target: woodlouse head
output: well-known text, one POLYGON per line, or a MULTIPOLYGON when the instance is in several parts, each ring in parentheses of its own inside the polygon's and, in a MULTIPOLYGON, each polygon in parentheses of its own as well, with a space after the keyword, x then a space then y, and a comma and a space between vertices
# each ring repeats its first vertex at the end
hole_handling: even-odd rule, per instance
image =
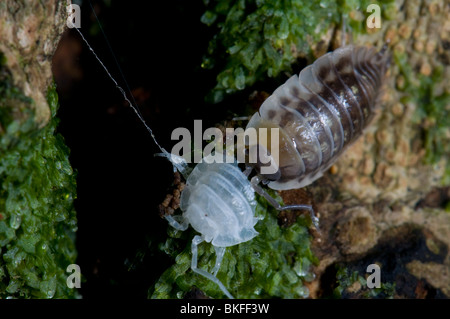
POLYGON ((282 178, 288 176, 299 176, 303 171, 298 166, 299 160, 299 156, 293 145, 291 140, 283 129, 278 125, 272 121, 264 120, 259 113, 255 113, 246 128, 254 128, 258 131, 261 129, 267 129, 268 135, 266 141, 260 139, 255 143, 246 143, 246 164, 252 167, 261 178, 264 183, 269 183, 269 188, 278 189, 273 187, 273 183, 284 180, 288 182, 285 186, 289 188, 289 181, 282 178), (277 129, 277 137, 272 140, 271 129, 277 129), (276 156, 271 155, 276 154, 276 156), (266 168, 271 167, 271 169, 266 168))

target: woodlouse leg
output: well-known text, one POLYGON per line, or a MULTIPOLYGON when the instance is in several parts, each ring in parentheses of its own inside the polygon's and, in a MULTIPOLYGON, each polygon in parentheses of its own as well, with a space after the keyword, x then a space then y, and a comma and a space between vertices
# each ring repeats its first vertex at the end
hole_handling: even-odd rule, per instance
POLYGON ((176 220, 173 216, 169 215, 164 215, 165 218, 172 227, 180 231, 185 231, 188 227, 188 222, 185 220, 184 219, 181 223, 176 220))
POLYGON ((279 211, 286 210, 308 210, 310 214, 311 219, 316 229, 319 230, 319 219, 315 215, 314 210, 311 205, 300 204, 292 205, 288 205, 282 206, 263 189, 259 184, 261 180, 258 176, 254 176, 251 180, 251 184, 254 189, 257 193, 265 198, 273 207, 279 211))
MULTIPOLYGON (((221 281, 214 275, 204 270, 197 267, 198 250, 198 246, 202 241, 203 243, 203 238, 200 236, 196 235, 193 239, 191 248, 192 254, 191 268, 194 272, 199 274, 212 281, 217 284, 225 295, 230 299, 234 299, 234 298, 228 291, 221 281)), ((219 267, 220 265, 221 259, 223 258, 223 254, 219 261, 219 267)), ((215 270, 217 266, 217 260, 216 261, 216 265, 213 270, 215 270)), ((217 252, 217 248, 220 248, 214 246, 216 249, 216 254, 217 252)), ((223 253, 224 253, 225 249, 224 247, 223 249, 223 253)), ((219 258, 219 254, 217 258, 218 260, 219 258)))
POLYGON ((312 222, 317 230, 319 231, 319 218, 316 216, 315 215, 314 210, 311 205, 297 204, 295 205, 288 205, 282 206, 277 210, 307 210, 309 211, 312 222))

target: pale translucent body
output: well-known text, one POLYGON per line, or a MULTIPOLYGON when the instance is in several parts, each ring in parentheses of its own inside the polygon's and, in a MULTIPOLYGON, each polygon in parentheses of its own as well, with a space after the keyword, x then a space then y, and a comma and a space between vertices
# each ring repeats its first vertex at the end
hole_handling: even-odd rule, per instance
POLYGON ((248 179, 236 165, 224 163, 209 163, 204 162, 197 165, 187 180, 186 186, 182 193, 180 205, 183 215, 183 219, 202 235, 203 239, 218 247, 229 247, 249 240, 257 235, 254 226, 258 220, 254 215, 256 205, 254 189, 248 179))
MULTIPOLYGON (((373 117, 376 103, 380 95, 383 79, 389 64, 389 57, 384 48, 378 53, 374 48, 358 47, 349 45, 324 55, 302 70, 298 76, 294 75, 278 88, 264 102, 248 123, 247 128, 280 128, 280 141, 277 145, 279 157, 277 165, 281 172, 279 180, 269 179, 269 187, 276 190, 284 190, 300 188, 308 185, 317 180, 362 133, 373 117)), ((273 145, 263 145, 271 153, 273 145)))

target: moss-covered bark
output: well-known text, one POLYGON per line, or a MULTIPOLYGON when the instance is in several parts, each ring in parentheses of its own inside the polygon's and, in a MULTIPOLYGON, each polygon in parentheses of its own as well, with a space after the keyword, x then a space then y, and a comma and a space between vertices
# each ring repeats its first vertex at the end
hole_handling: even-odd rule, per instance
POLYGON ((64 298, 75 297, 76 292, 66 286, 66 267, 75 262, 76 254, 74 243, 74 233, 76 229, 76 220, 73 202, 76 195, 75 175, 68 160, 68 150, 62 137, 56 133, 58 100, 55 88, 52 84, 51 58, 65 24, 65 3, 57 1, 3 1, 0 5, 0 54, 1 58, 0 71, 0 298, 64 298))

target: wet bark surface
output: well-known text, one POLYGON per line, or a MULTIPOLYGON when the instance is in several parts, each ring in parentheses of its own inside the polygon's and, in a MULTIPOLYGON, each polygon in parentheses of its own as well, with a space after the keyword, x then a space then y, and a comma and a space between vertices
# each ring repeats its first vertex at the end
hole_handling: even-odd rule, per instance
MULTIPOLYGON (((423 123, 417 124, 414 117, 423 105, 414 100, 405 103, 405 81, 412 83, 421 75, 429 78, 434 69, 442 68, 444 73, 443 80, 433 83, 435 91, 448 92, 449 54, 448 46, 450 9, 448 4, 432 1, 396 1, 397 10, 392 20, 383 22, 382 29, 376 33, 356 37, 356 44, 374 43, 380 46, 388 41, 392 54, 404 54, 415 73, 407 80, 400 71, 398 64, 394 63, 389 70, 384 92, 376 118, 357 142, 349 148, 326 175, 307 188, 320 219, 320 234, 315 234, 314 251, 320 261, 315 270, 317 278, 310 286, 312 298, 328 297, 339 284, 335 274, 340 269, 357 270, 360 275, 367 277, 366 267, 371 264, 380 265, 382 282, 395 284, 395 291, 388 297, 401 298, 450 298, 450 214, 444 209, 449 202, 449 188, 442 185, 442 179, 449 154, 445 154, 436 165, 424 165, 425 149, 423 138, 423 123)), ((343 298, 362 298, 369 288, 356 284, 344 289, 343 298)), ((303 190, 284 191, 282 196, 286 202, 294 202, 305 197, 303 190)))

